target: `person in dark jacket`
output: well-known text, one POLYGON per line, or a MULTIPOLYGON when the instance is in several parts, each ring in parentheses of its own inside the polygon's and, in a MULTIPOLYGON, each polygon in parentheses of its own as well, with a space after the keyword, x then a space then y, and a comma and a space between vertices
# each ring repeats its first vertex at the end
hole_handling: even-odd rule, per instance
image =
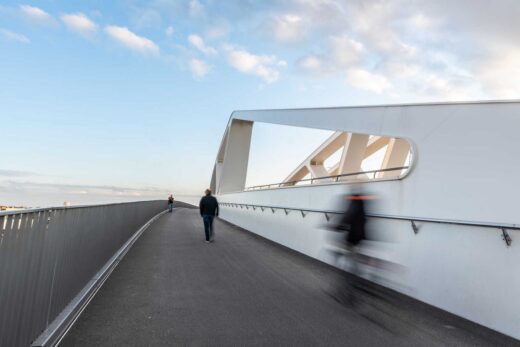
POLYGON ((168 207, 170 214, 172 211, 173 207, 174 199, 172 194, 170 194, 168 198, 168 207))
POLYGON ((213 222, 215 216, 218 216, 219 212, 219 207, 217 199, 210 194, 212 193, 210 189, 205 190, 205 196, 201 199, 199 204, 200 214, 202 218, 204 223, 206 242, 207 243, 214 241, 214 237, 213 222))

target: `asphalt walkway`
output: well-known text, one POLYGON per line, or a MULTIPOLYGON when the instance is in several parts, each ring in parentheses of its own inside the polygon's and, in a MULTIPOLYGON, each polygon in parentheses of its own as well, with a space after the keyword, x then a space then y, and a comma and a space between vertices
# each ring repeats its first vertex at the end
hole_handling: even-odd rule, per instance
POLYGON ((204 243, 203 225, 196 209, 178 208, 159 219, 142 235, 92 301, 59 346, 406 346, 519 346, 520 342, 432 307, 379 287, 359 292, 354 304, 338 302, 335 298, 336 291, 344 282, 343 274, 336 269, 219 220, 215 221, 216 241, 210 244, 204 243))

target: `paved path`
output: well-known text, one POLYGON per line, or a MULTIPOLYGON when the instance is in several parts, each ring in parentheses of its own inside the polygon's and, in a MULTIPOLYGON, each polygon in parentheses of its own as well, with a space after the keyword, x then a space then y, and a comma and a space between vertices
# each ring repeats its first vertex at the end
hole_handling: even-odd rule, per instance
POLYGON ((202 222, 196 209, 179 208, 162 217, 139 239, 110 277, 62 342, 61 346, 247 346, 440 346, 483 346, 516 345, 520 342, 408 298, 379 288, 382 297, 362 293, 354 306, 340 304, 330 294, 343 280, 342 273, 331 267, 266 240, 221 221, 216 221, 216 243, 204 244, 202 222))

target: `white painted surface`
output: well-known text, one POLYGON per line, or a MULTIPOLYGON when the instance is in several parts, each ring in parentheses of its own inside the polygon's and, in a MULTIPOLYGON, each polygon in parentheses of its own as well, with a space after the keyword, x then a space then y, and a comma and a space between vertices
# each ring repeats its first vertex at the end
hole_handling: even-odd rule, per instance
MULTIPOLYGON (((401 181, 372 182, 366 185, 369 192, 381 196, 377 212, 383 214, 494 223, 520 224, 517 199, 520 194, 520 186, 517 182, 520 165, 518 154, 520 147, 520 102, 491 102, 436 105, 385 106, 349 108, 234 112, 232 118, 254 121, 405 138, 414 144, 414 158, 410 174, 401 181)), ((418 235, 414 235, 409 222, 378 220, 373 222, 371 228, 397 242, 384 245, 370 245, 378 252, 405 265, 408 271, 399 275, 400 286, 393 287, 411 296, 514 337, 520 339, 520 301, 516 300, 520 289, 520 273, 516 268, 520 261, 520 232, 509 231, 514 243, 507 248, 498 229, 430 224, 422 224, 418 235)), ((323 250, 325 231, 319 227, 326 222, 324 215, 310 214, 304 218, 297 212, 286 213, 224 207, 220 216, 233 223, 306 254, 324 261, 330 261, 323 250)), ((226 194, 219 197, 222 202, 229 202, 306 208, 322 210, 335 208, 334 197, 344 192, 346 185, 326 185, 226 194)))

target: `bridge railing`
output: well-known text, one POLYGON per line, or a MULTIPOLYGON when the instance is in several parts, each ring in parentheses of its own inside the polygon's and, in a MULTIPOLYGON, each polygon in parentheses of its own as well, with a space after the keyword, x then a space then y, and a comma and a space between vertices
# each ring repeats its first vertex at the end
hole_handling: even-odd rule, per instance
MULTIPOLYGON (((457 220, 404 216, 400 216, 370 213, 366 217, 384 219, 397 220, 410 222, 410 226, 415 234, 419 233, 419 228, 416 223, 420 222, 425 223, 429 223, 453 225, 470 226, 497 229, 501 231, 503 239, 507 246, 511 246, 512 240, 507 231, 510 230, 520 230, 520 224, 497 223, 457 220)), ((300 213, 303 219, 307 214, 312 213, 323 214, 328 222, 335 215, 340 215, 344 213, 340 211, 311 209, 292 207, 274 206, 226 202, 221 202, 219 205, 228 207, 252 209, 254 210, 259 209, 263 212, 269 209, 273 214, 278 210, 284 211, 285 215, 288 215, 290 211, 295 211, 300 213)))
POLYGON ((337 175, 317 177, 313 178, 305 179, 294 181, 287 181, 278 183, 259 185, 244 188, 245 191, 258 190, 278 188, 289 187, 293 187, 300 184, 306 185, 311 184, 333 182, 339 182, 346 178, 356 177, 360 175, 364 175, 367 177, 366 180, 375 180, 377 179, 376 175, 379 173, 401 171, 409 169, 409 166, 405 166, 401 167, 395 167, 383 169, 364 171, 343 174, 337 175), (373 177, 369 177, 370 174, 373 177))
POLYGON ((0 213, 0 346, 54 345, 82 310, 127 250, 153 218, 166 209, 166 201, 146 201, 139 202, 92 206, 40 209, 0 213))

